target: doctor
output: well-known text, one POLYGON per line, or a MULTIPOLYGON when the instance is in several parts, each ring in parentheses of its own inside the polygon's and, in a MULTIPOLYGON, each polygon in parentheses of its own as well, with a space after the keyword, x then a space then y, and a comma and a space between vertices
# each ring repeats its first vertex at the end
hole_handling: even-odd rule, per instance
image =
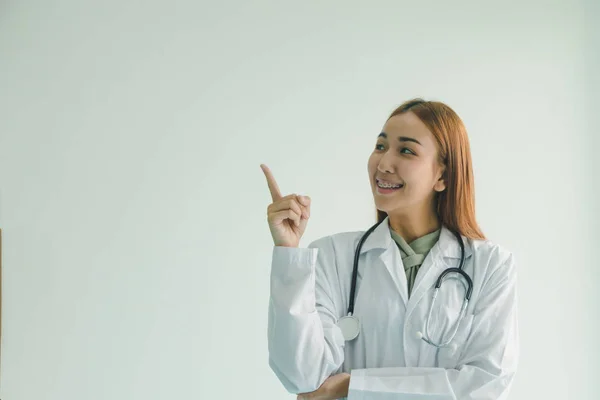
POLYGON ((377 222, 370 231, 342 232, 317 239, 304 248, 297 247, 310 215, 310 198, 293 194, 282 196, 270 169, 261 164, 273 201, 267 209, 269 227, 274 241, 270 282, 271 289, 268 316, 268 345, 270 366, 287 391, 298 395, 298 399, 461 399, 506 399, 515 375, 519 355, 517 318, 516 263, 512 253, 485 238, 475 219, 474 182, 469 143, 465 127, 457 114, 444 103, 414 99, 404 103, 390 115, 376 141, 368 163, 368 174, 377 212, 377 222))

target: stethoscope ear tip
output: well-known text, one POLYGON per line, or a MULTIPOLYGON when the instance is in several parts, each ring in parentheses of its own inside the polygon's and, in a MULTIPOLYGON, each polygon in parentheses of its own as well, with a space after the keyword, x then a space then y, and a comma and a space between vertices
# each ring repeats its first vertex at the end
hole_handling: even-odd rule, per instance
POLYGON ((420 340, 421 339, 423 338, 423 333, 421 331, 417 331, 415 337, 416 335, 416 338, 420 340))

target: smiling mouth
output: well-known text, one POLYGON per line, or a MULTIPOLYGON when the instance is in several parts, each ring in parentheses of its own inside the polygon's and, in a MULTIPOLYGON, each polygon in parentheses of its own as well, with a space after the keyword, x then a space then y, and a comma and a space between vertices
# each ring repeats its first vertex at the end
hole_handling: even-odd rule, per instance
POLYGON ((393 192, 397 192, 401 191, 404 185, 402 185, 399 187, 395 187, 391 188, 387 187, 382 187, 377 184, 376 187, 376 193, 380 195, 387 195, 395 193, 393 192))
POLYGON ((385 189, 394 190, 402 188, 405 185, 403 184, 398 184, 386 183, 382 183, 380 180, 376 179, 376 186, 380 189, 385 189))

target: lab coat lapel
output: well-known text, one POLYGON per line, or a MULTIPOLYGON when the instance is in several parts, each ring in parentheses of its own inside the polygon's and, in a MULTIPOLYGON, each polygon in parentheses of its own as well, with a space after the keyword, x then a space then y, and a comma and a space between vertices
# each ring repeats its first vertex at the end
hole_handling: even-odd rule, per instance
MULTIPOLYGON (((447 227, 442 226, 438 241, 432 248, 423 262, 417 274, 411 295, 408 301, 407 310, 407 315, 410 315, 425 293, 434 286, 436 281, 444 269, 459 266, 461 255, 460 245, 455 236, 447 227), (457 258, 457 262, 451 260, 457 258)), ((468 241, 463 235, 463 242, 465 246, 465 260, 470 256, 472 252, 468 241)))
POLYGON ((389 217, 388 215, 369 236, 365 241, 361 250, 361 254, 370 250, 377 249, 383 249, 383 252, 379 255, 379 259, 383 262, 389 274, 397 289, 404 304, 406 305, 408 300, 407 285, 406 276, 400 252, 396 244, 391 236, 389 224, 389 217))

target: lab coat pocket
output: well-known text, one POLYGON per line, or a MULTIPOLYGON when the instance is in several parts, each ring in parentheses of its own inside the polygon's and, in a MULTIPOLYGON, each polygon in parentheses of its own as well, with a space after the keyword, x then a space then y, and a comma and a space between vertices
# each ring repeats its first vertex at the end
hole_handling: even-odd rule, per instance
POLYGON ((466 344, 468 338, 471 331, 474 317, 473 314, 465 314, 459 325, 455 336, 451 342, 446 346, 438 349, 438 367, 445 368, 457 368, 460 355, 466 344))

